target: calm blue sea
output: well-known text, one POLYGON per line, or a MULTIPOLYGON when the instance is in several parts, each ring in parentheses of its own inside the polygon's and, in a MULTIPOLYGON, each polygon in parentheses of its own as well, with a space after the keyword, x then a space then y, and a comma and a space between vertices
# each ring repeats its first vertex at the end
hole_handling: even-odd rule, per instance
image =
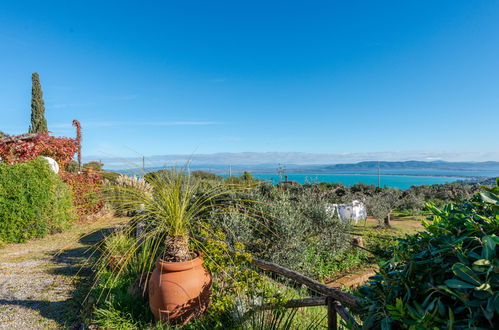
MULTIPOLYGON (((302 184, 309 182, 324 182, 333 183, 340 182, 346 186, 351 186, 357 183, 373 184, 378 185, 378 175, 334 174, 287 174, 288 180, 292 180, 302 184)), ((387 176, 382 175, 380 182, 382 187, 390 187, 402 189, 407 189, 414 185, 425 185, 440 184, 462 180, 462 177, 442 177, 438 176, 434 177, 430 176, 391 175, 387 176)), ((279 182, 279 177, 277 174, 261 173, 251 173, 254 177, 262 180, 269 181, 275 184, 279 182)), ((228 175, 221 175, 225 177, 228 175)))

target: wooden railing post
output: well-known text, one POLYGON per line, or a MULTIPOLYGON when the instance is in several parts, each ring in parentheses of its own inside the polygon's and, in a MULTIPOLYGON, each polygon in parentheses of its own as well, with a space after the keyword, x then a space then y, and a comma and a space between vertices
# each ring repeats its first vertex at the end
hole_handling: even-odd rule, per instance
POLYGON ((288 268, 255 258, 253 258, 251 263, 260 269, 284 276, 306 286, 311 289, 324 295, 330 297, 342 303, 355 311, 360 308, 359 304, 360 302, 359 298, 350 294, 326 285, 288 268))
MULTIPOLYGON (((288 301, 283 307, 288 308, 296 308, 327 305, 328 319, 328 330, 332 329, 336 330, 338 326, 338 315, 346 322, 356 328, 360 328, 354 317, 347 311, 343 305, 345 305, 353 312, 361 312, 360 299, 350 294, 326 285, 304 275, 285 267, 255 258, 251 259, 250 263, 259 268, 285 277, 306 286, 310 289, 320 293, 325 296, 293 300, 288 301)), ((275 305, 266 304, 259 307, 260 310, 265 310, 274 309, 275 305)), ((201 241, 205 241, 207 239, 197 236, 195 237, 201 241)), ((235 251, 229 250, 230 255, 235 251)))
POLYGON ((335 300, 331 297, 327 297, 326 300, 327 304, 328 324, 328 330, 336 330, 337 328, 337 315, 335 307, 335 300))

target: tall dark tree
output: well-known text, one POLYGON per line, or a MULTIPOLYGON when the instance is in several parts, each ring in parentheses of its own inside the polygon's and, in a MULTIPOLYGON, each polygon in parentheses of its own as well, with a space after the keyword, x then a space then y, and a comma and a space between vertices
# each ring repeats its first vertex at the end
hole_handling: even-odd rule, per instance
POLYGON ((45 118, 45 110, 42 91, 39 76, 36 72, 32 74, 32 90, 31 113, 31 124, 29 130, 30 133, 48 133, 47 122, 45 118))

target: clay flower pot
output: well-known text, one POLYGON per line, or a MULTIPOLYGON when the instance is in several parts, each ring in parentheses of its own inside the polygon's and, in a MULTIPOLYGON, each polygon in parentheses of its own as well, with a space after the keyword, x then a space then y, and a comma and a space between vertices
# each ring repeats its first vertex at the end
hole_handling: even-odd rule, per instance
POLYGON ((156 267, 149 281, 149 302, 152 313, 157 321, 183 325, 204 312, 210 304, 211 290, 211 276, 207 269, 203 266, 203 258, 199 256, 194 259, 183 262, 166 262, 159 259, 156 263, 156 267))

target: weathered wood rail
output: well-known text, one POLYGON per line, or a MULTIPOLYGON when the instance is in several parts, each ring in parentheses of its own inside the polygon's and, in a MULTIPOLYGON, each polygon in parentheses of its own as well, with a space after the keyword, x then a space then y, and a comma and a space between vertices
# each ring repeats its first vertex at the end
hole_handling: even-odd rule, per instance
MULTIPOLYGON (((333 330, 337 329, 338 321, 337 316, 339 315, 343 320, 356 329, 361 328, 355 319, 344 306, 346 306, 353 312, 360 313, 360 299, 350 294, 324 284, 297 272, 282 266, 255 258, 252 258, 250 262, 259 269, 285 277, 303 285, 314 291, 324 296, 292 300, 288 301, 284 306, 278 306, 266 304, 259 307, 258 310, 269 310, 282 307, 289 308, 298 308, 320 306, 326 306, 328 315, 328 330, 333 330)), ((196 239, 204 242, 204 238, 196 236, 196 239)), ((236 251, 229 251, 230 254, 234 254, 236 251)))
MULTIPOLYGON (((343 305, 345 305, 355 312, 360 312, 360 302, 358 298, 350 294, 326 285, 297 272, 276 264, 254 258, 250 261, 253 265, 265 271, 280 275, 306 286, 310 289, 324 295, 320 297, 313 297, 288 301, 284 306, 278 307, 293 308, 297 308, 319 306, 327 306, 328 320, 328 330, 337 329, 337 314, 348 324, 356 328, 360 328, 360 326, 352 315, 347 311, 343 305)), ((264 305, 259 308, 262 310, 268 310, 278 308, 273 305, 264 305)))

